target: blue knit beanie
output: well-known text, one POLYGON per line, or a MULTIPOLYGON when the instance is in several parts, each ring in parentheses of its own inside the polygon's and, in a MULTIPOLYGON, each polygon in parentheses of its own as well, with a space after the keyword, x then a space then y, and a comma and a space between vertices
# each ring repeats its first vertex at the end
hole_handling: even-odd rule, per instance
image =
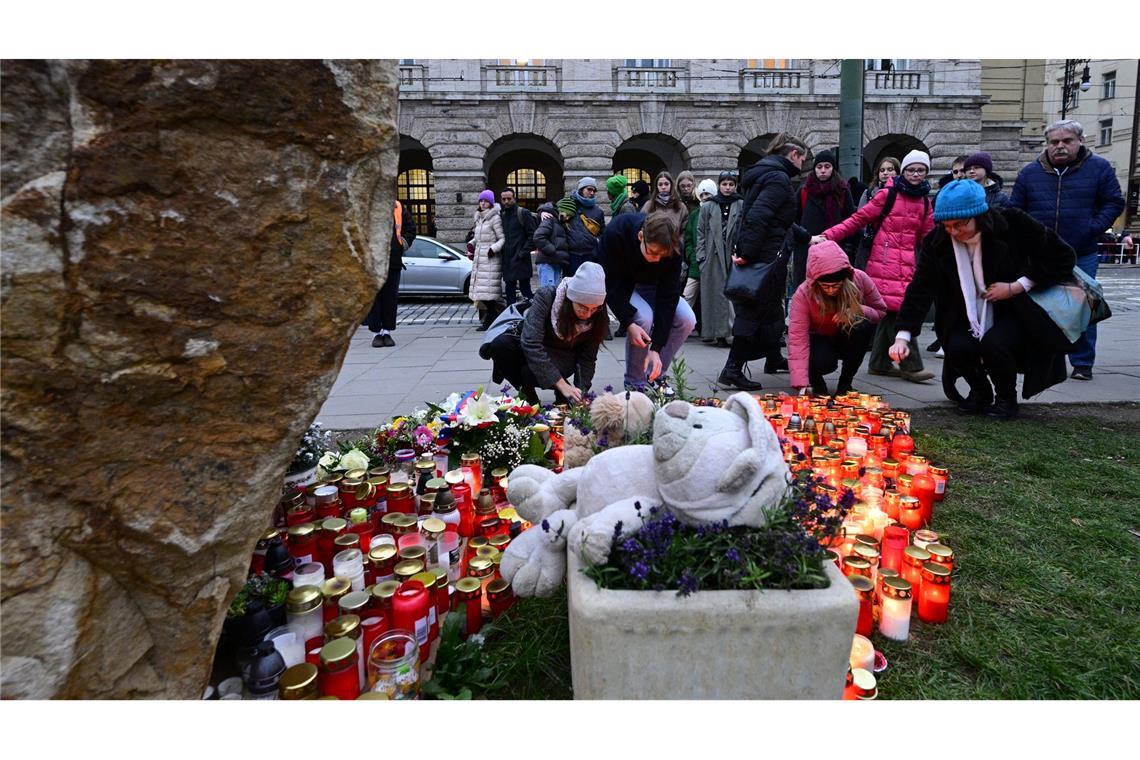
POLYGON ((934 213, 934 221, 939 222, 947 220, 971 218, 986 212, 988 208, 984 189, 977 183, 968 179, 959 179, 950 183, 940 190, 936 198, 934 213))

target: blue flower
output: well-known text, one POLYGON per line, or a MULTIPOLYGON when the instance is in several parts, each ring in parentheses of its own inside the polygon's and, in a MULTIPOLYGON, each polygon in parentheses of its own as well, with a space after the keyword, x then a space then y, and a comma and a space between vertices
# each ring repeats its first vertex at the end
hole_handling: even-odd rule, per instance
POLYGON ((725 554, 725 559, 733 564, 737 564, 741 563, 743 559, 739 552, 734 548, 730 548, 725 554))
POLYGON ((606 385, 604 388, 604 392, 608 393, 612 393, 614 389, 612 385, 606 385))
POLYGON ((613 532, 613 540, 616 540, 620 536, 623 526, 623 521, 617 521, 614 527, 613 532))
POLYGON ((509 383, 502 385, 499 391, 501 395, 508 395, 512 388, 509 383))
POLYGON ((636 562, 630 570, 630 575, 637 580, 641 581, 645 581, 650 572, 650 567, 643 562, 636 562))
POLYGON ((548 533, 550 530, 550 525, 547 519, 543 519, 541 523, 541 527, 543 531, 548 533))

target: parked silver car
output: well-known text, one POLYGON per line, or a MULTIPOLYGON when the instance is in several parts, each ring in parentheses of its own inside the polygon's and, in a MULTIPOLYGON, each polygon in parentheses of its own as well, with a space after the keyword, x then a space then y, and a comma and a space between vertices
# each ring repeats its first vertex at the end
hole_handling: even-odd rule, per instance
POLYGON ((459 251, 431 237, 418 236, 402 257, 406 268, 401 275, 399 290, 400 295, 467 295, 469 289, 472 261, 459 251))

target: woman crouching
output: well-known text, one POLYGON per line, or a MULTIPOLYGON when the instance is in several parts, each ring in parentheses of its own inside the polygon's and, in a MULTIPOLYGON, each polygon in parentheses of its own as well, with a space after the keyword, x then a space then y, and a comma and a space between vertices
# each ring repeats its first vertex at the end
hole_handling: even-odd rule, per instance
POLYGON ((961 413, 984 413, 993 418, 1007 420, 1017 417, 1016 378, 1018 371, 1024 372, 1023 397, 1028 398, 1066 379, 1064 351, 1071 346, 1046 313, 1026 294, 1029 290, 1053 285, 1070 276, 1075 263, 1074 250, 1049 230, 1017 208, 988 208, 984 188, 968 179, 954 181, 941 190, 934 215, 935 229, 925 238, 914 277, 906 290, 897 321, 898 332, 890 353, 895 360, 905 359, 909 351, 908 339, 918 334, 932 300, 936 306, 935 330, 945 351, 945 364, 969 383, 969 395, 957 405, 961 413))
POLYGON ((841 367, 835 395, 845 394, 852 389, 852 381, 863 361, 874 327, 886 313, 887 305, 870 277, 863 271, 854 269, 845 253, 836 242, 827 241, 811 246, 808 252, 805 279, 796 290, 791 301, 788 340, 788 357, 792 387, 802 393, 809 384, 816 395, 828 395, 828 388, 824 376, 841 367))

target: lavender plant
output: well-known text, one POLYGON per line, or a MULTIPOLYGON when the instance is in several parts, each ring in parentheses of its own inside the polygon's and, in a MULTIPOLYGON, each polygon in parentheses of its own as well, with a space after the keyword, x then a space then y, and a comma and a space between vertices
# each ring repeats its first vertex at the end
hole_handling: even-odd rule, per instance
POLYGON ((803 471, 796 476, 784 502, 767 511, 764 527, 728 526, 727 521, 696 526, 684 525, 669 511, 651 507, 642 528, 626 536, 620 523, 615 527, 610 558, 606 565, 587 565, 583 572, 602 588, 638 590, 676 590, 681 597, 702 590, 790 589, 826 588, 828 583, 823 564, 830 561, 824 545, 836 536, 856 497, 847 490, 836 504, 818 487, 823 481, 803 471))

